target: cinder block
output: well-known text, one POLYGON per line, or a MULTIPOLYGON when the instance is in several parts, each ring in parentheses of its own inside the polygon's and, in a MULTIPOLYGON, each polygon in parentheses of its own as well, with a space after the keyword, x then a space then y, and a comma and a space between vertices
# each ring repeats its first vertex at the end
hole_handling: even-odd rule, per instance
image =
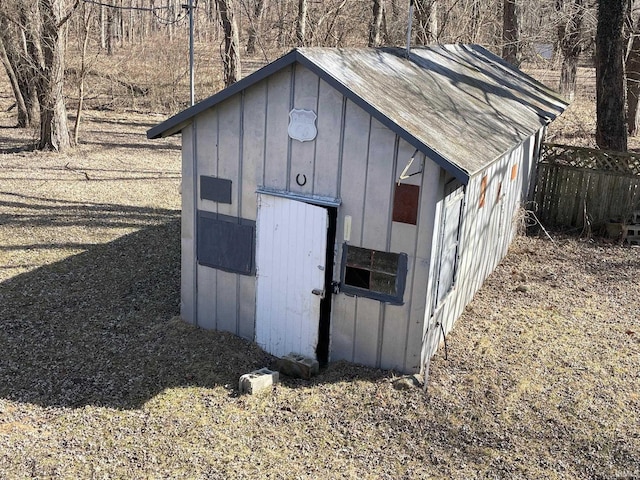
POLYGON ((319 371, 319 364, 317 360, 294 353, 291 353, 281 358, 277 362, 277 367, 279 371, 291 377, 309 379, 313 376, 317 375, 319 371))
POLYGON ((256 394, 257 393, 268 389, 279 381, 279 372, 271 370, 267 368, 263 368, 241 376, 239 382, 239 389, 240 393, 256 394))
POLYGON ((640 224, 636 224, 632 225, 628 225, 624 227, 625 231, 623 237, 626 241, 628 243, 632 245, 640 245, 640 224))

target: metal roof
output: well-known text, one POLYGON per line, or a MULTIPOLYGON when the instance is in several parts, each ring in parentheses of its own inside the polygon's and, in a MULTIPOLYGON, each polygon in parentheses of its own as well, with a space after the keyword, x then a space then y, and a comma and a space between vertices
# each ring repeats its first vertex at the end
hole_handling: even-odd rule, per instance
POLYGON ((163 137, 179 132, 194 116, 294 62, 301 63, 460 180, 466 183, 470 177, 518 145, 563 111, 568 105, 559 95, 482 47, 474 45, 438 45, 412 48, 408 57, 405 49, 395 48, 299 48, 216 94, 172 117, 147 132, 149 138, 163 137))

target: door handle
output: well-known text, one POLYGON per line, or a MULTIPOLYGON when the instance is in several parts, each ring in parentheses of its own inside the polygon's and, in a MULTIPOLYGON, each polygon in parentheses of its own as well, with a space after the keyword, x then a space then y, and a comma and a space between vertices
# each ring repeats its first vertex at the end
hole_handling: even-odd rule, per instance
POLYGON ((313 289, 312 292, 312 294, 319 296, 320 296, 321 300, 325 298, 325 290, 323 289, 313 289))

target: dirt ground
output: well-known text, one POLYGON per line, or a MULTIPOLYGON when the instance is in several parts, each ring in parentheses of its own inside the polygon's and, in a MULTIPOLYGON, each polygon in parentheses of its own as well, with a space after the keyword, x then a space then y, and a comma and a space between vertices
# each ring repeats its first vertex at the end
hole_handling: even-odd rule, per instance
POLYGON ((163 117, 137 113, 87 112, 82 145, 67 155, 19 151, 32 134, 10 128, 14 119, 5 111, 11 99, 0 96, 0 272, 0 479, 47 478, 227 478, 475 479, 640 479, 640 316, 640 248, 553 234, 554 241, 541 237, 519 237, 458 322, 446 345, 434 356, 427 392, 419 388, 396 389, 397 373, 335 362, 311 381, 286 379, 269 393, 255 397, 238 395, 238 376, 274 360, 252 344, 226 334, 197 330, 176 319, 179 300, 179 139, 148 142, 143 132, 163 117))

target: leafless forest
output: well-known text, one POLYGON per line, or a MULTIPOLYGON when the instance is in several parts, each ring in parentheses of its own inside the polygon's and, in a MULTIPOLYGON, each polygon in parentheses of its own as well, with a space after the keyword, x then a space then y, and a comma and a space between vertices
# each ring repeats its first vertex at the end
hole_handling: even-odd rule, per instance
MULTIPOLYGON (((0 56, 14 92, 18 126, 40 129, 40 148, 64 149, 81 140, 81 119, 84 108, 174 112, 189 105, 190 65, 189 58, 190 24, 193 30, 195 97, 197 102, 296 46, 358 47, 365 46, 406 45, 408 26, 411 17, 411 44, 452 43, 476 43, 484 45, 512 63, 527 68, 540 68, 556 72, 551 83, 569 99, 574 99, 578 66, 593 66, 598 17, 596 0, 278 0, 56 0, 28 1, 6 0, 0 4, 0 56)), ((633 33, 638 27, 632 0, 620 0, 624 5, 624 32, 629 114, 635 121, 637 91, 635 51, 640 47, 633 33)))

